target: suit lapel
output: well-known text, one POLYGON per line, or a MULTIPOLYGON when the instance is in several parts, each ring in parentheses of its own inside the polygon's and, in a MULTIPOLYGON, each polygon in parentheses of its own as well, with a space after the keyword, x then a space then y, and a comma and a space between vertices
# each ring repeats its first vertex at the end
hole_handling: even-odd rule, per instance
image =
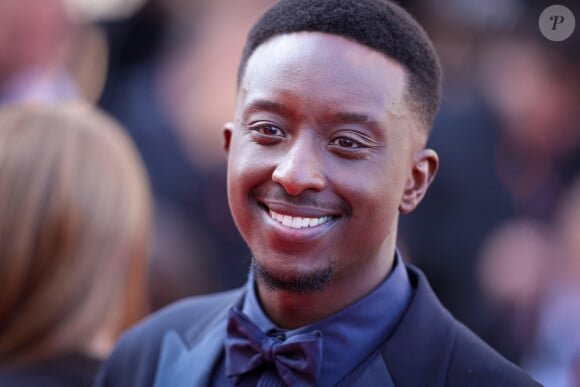
POLYGON ((394 333, 384 344, 381 351, 385 362, 389 369, 394 383, 397 387, 412 386, 430 386, 435 387, 444 385, 453 345, 456 334, 452 318, 436 298, 427 281, 421 272, 411 267, 409 271, 409 277, 415 290, 414 298, 394 333))
POLYGON ((175 331, 166 332, 161 347, 154 387, 193 387, 210 385, 212 372, 219 359, 223 349, 226 335, 227 313, 230 308, 241 304, 244 296, 244 292, 234 293, 231 301, 215 315, 210 321, 204 320, 203 325, 193 324, 186 334, 184 339, 175 331))
POLYGON ((222 351, 226 333, 226 320, 222 320, 196 345, 193 348, 189 349, 186 343, 174 332, 169 332, 165 335, 161 350, 160 360, 158 365, 155 383, 155 387, 188 387, 205 386, 209 385, 212 370, 217 362, 222 351))
POLYGON ((354 370, 352 374, 339 383, 337 387, 365 387, 369 386, 384 387, 396 387, 392 379, 389 371, 380 353, 376 353, 370 360, 362 365, 360 369, 354 370))

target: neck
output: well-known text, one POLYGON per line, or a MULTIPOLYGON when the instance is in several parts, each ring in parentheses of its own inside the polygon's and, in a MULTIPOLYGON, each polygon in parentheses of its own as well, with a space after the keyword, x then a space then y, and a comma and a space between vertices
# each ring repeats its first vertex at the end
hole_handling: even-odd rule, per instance
POLYGON ((279 327, 287 329, 296 329, 316 322, 336 313, 359 300, 380 285, 389 275, 393 267, 395 252, 394 242, 391 247, 381 249, 381 252, 371 265, 343 268, 336 271, 331 280, 322 290, 303 293, 277 289, 273 289, 257 276, 257 292, 263 308, 268 317, 279 327))

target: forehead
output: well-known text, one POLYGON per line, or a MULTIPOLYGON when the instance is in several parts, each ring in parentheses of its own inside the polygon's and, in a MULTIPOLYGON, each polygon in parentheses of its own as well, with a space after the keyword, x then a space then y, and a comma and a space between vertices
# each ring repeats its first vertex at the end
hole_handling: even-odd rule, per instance
POLYGON ((240 85, 238 106, 249 99, 269 97, 260 93, 276 92, 295 95, 305 102, 319 98, 324 98, 324 102, 329 104, 370 105, 387 111, 398 116, 407 113, 404 101, 407 79, 406 71, 402 65, 381 53, 363 45, 340 36, 316 32, 299 32, 276 36, 259 46, 249 59, 240 85))

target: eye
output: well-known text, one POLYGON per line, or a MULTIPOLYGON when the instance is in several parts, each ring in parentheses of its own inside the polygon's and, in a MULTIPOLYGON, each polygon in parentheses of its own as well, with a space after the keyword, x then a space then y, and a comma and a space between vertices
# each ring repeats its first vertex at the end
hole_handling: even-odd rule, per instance
POLYGON ((266 124, 262 125, 261 125, 251 128, 255 131, 259 133, 267 136, 271 136, 284 137, 284 134, 281 129, 273 125, 266 124))
POLYGON ((261 122, 255 124, 248 127, 249 132, 253 141, 259 144, 264 145, 269 145, 276 144, 285 139, 286 135, 284 131, 279 127, 273 124, 265 122, 261 122))
POLYGON ((339 157, 346 159, 364 159, 370 156, 374 152, 378 151, 379 147, 377 143, 374 139, 363 133, 351 130, 344 130, 332 136, 327 144, 328 149, 339 157))
POLYGON ((338 147, 346 149, 356 149, 364 147, 361 143, 351 138, 343 136, 341 136, 330 140, 329 145, 338 147))

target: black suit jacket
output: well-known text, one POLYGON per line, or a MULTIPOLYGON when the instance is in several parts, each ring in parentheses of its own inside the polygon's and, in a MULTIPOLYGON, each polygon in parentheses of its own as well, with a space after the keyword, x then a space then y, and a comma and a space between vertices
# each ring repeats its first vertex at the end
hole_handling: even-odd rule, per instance
MULTIPOLYGON (((447 386, 468 387, 539 386, 539 384, 514 365, 503 358, 463 325, 454 319, 436 298, 423 274, 417 268, 407 267, 414 292, 411 303, 389 339, 382 344, 380 354, 369 366, 359 371, 356 380, 349 382, 349 386, 383 386, 412 387, 427 386, 432 387, 447 386)), ((243 289, 186 299, 170 306, 155 314, 125 334, 102 369, 96 386, 142 387, 155 385, 172 387, 187 386, 208 386, 210 379, 210 372, 222 353, 227 312, 232 306, 240 304, 244 294, 243 289)))

